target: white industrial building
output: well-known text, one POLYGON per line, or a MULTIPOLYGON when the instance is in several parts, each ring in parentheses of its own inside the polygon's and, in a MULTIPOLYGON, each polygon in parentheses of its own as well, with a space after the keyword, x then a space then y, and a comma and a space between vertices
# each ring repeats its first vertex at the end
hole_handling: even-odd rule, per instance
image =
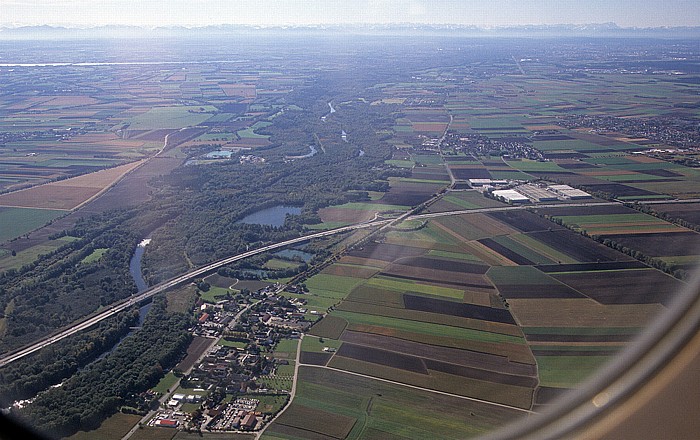
POLYGON ((584 191, 573 188, 568 185, 550 185, 549 189, 564 197, 568 199, 588 199, 593 197, 584 191))
POLYGON ((534 185, 523 185, 514 189, 521 194, 536 202, 541 202, 554 201, 558 200, 558 195, 553 192, 546 189, 538 187, 534 185))
POLYGON ((507 185, 509 181, 502 179, 495 180, 493 179, 468 179, 469 183, 473 188, 478 187, 488 186, 503 185, 507 185))
POLYGON ((495 197, 503 198, 506 202, 511 203, 529 203, 529 198, 521 194, 516 191, 511 189, 512 190, 497 190, 492 193, 495 197))

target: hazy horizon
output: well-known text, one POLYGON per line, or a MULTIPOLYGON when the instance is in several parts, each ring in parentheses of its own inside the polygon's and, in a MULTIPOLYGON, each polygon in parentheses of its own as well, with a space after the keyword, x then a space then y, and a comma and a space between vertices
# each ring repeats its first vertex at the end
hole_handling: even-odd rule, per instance
POLYGON ((344 1, 340 0, 243 0, 232 2, 205 0, 194 2, 183 0, 111 0, 101 1, 79 0, 8 0, 3 3, 3 12, 0 26, 9 27, 49 25, 68 27, 95 27, 113 25, 128 25, 146 27, 165 27, 170 26, 199 27, 213 25, 292 26, 315 25, 383 24, 459 25, 486 28, 534 25, 579 25, 601 23, 614 23, 621 27, 636 27, 640 28, 700 26, 700 2, 683 0, 673 2, 616 0, 594 0, 587 2, 535 0, 526 3, 515 0, 495 0, 487 2, 468 0, 373 0, 344 1))

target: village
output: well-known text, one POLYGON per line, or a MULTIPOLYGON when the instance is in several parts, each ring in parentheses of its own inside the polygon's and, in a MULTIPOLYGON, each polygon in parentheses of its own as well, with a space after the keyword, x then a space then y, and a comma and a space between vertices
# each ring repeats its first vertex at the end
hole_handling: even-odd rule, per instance
MULTIPOLYGON (((160 396, 158 408, 146 423, 147 426, 193 431, 232 432, 249 432, 261 429, 288 401, 293 375, 281 370, 290 368, 290 361, 273 357, 273 351, 282 339, 298 340, 302 332, 311 326, 303 300, 295 299, 291 300, 279 294, 283 286, 274 284, 249 294, 249 296, 223 299, 212 304, 199 300, 196 306, 197 323, 192 329, 194 339, 191 346, 205 346, 196 362, 192 363, 190 352, 171 373, 179 378, 177 383, 160 396)), ((143 394, 144 400, 153 399, 153 391, 143 394)))

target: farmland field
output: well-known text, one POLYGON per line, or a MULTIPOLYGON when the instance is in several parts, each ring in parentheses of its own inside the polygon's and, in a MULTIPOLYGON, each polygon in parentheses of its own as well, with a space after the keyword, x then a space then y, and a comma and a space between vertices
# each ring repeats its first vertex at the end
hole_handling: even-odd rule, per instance
MULTIPOLYGON (((301 383, 298 392, 298 402, 308 408, 317 408, 325 412, 330 412, 356 420, 347 438, 389 438, 393 435, 409 439, 419 439, 438 434, 441 438, 453 439, 477 436, 486 432, 504 421, 522 416, 519 411, 496 407, 492 407, 482 403, 445 396, 436 395, 391 384, 379 382, 339 372, 306 367, 301 367, 300 372, 301 383), (466 420, 464 414, 471 414, 466 420), (436 417, 425 417, 432 414, 436 417)), ((273 436, 278 432, 278 425, 272 425, 263 438, 267 438, 267 433, 273 436)), ((300 426, 313 429, 312 424, 300 426)), ((303 434, 300 438, 314 438, 303 434)))
POLYGON ((71 210, 76 208, 113 184, 133 169, 141 164, 139 161, 89 174, 18 191, 11 193, 0 195, 0 206, 15 207, 71 210))
MULTIPOLYGON (((698 51, 696 39, 618 38, 480 38, 446 35, 452 28, 426 29, 422 37, 373 35, 395 30, 374 28, 367 34, 328 38, 324 27, 306 31, 248 29, 232 37, 226 26, 216 27, 212 38, 171 38, 168 34, 200 32, 187 28, 156 30, 158 37, 119 48, 108 39, 26 42, 20 39, 0 43, 0 344, 9 350, 34 342, 133 295, 134 249, 143 238, 151 239, 141 262, 142 275, 153 285, 250 250, 256 254, 191 278, 165 295, 165 326, 148 335, 119 320, 122 330, 153 337, 160 354, 110 352, 106 380, 89 379, 116 325, 106 321, 64 360, 61 345, 0 371, 1 387, 35 400, 17 411, 73 432, 136 400, 145 389, 172 390, 177 379, 173 368, 189 369, 211 342, 217 347, 184 383, 204 383, 210 397, 228 403, 236 396, 261 396, 260 412, 275 412, 288 397, 268 390, 290 389, 295 367, 299 367, 298 392, 288 410, 264 434, 269 439, 442 439, 474 437, 539 408, 562 390, 574 388, 629 345, 679 297, 700 258, 700 161, 698 51), (242 223, 239 219, 274 206, 295 206, 283 224, 242 223), (315 231, 356 224, 362 228, 295 243, 293 251, 269 249, 315 231), (496 201, 496 188, 532 193, 528 203, 496 201), (108 388, 111 371, 138 366, 134 358, 145 365, 108 388), (78 388, 75 412, 56 397, 78 388), (94 414, 93 390, 107 410, 94 414), (589 194, 573 193, 554 184, 566 184, 589 194), (178 345, 167 343, 178 327, 178 345), (205 309, 210 319, 196 323, 205 309), (247 304, 251 309, 231 320, 247 304)), ((214 433, 196 422, 191 433, 144 427, 131 438, 196 438, 252 438, 238 433, 214 433)), ((94 437, 120 436, 128 418, 117 414, 94 437)), ((208 418, 222 409, 214 401, 202 410, 208 418)), ((609 27, 604 32, 625 34, 629 29, 609 27)))
POLYGON ((4 225, 0 233, 0 242, 2 242, 18 237, 27 233, 44 225, 50 221, 65 214, 65 211, 60 210, 40 209, 9 207, 0 207, 0 224, 4 225))

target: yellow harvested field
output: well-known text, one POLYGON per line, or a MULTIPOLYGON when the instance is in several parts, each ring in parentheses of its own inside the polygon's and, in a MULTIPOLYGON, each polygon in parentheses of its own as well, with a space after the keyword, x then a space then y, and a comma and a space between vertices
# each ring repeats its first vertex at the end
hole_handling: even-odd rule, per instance
POLYGON ((68 210, 75 209, 111 186, 127 173, 140 165, 144 161, 137 161, 112 168, 91 173, 14 192, 0 195, 0 206, 68 210))

